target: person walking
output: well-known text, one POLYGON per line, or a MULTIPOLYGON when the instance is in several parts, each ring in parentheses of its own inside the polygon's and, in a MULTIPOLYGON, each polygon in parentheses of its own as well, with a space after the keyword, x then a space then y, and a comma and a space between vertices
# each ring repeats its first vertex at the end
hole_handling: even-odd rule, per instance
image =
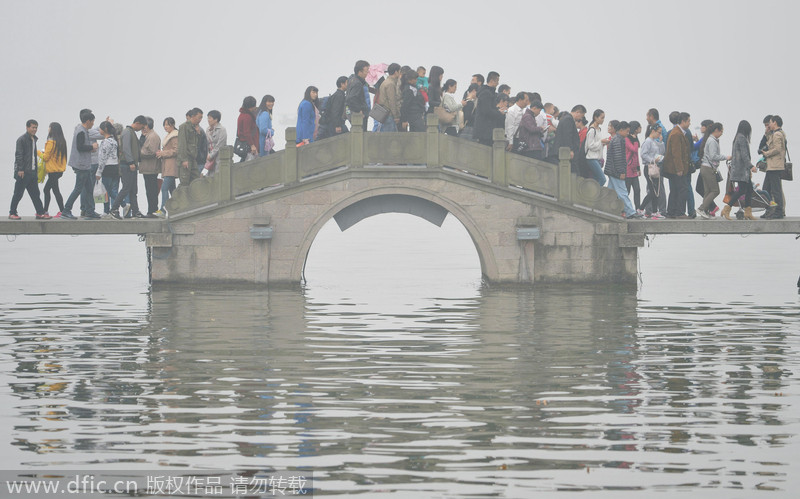
POLYGON ((146 218, 139 210, 137 195, 138 191, 138 178, 137 171, 141 158, 141 152, 139 140, 137 139, 136 132, 140 132, 148 123, 144 116, 140 115, 135 118, 133 123, 125 128, 120 139, 121 154, 120 159, 120 174, 122 182, 122 187, 110 209, 110 214, 114 219, 122 220, 118 210, 123 200, 129 195, 130 208, 129 217, 146 218))
POLYGON ((442 99, 442 106, 446 112, 455 114, 455 118, 452 124, 446 126, 443 133, 453 136, 457 136, 459 132, 459 126, 463 126, 463 107, 467 100, 456 100, 455 93, 457 90, 457 82, 452 79, 448 79, 443 86, 444 92, 442 99), (459 120, 459 116, 461 116, 462 120, 459 120))
POLYGON ((365 79, 369 73, 370 64, 366 61, 360 60, 354 64, 354 73, 348 78, 346 89, 345 102, 350 116, 361 113, 363 117, 362 128, 366 133, 369 113, 368 90, 368 85, 365 79))
POLYGON ((272 149, 268 149, 266 146, 267 139, 274 137, 274 133, 272 117, 275 100, 272 95, 267 94, 262 97, 258 110, 256 122, 259 132, 259 157, 265 156, 271 153, 272 149))
POLYGON ((628 196, 625 184, 627 173, 627 165, 625 144, 625 140, 630 130, 630 125, 624 121, 620 122, 615 134, 608 146, 608 150, 607 159, 605 163, 604 170, 609 179, 609 187, 617 193, 618 197, 624 203, 624 216, 629 219, 642 218, 642 215, 635 210, 628 196))
POLYGON ((161 201, 160 207, 156 214, 157 216, 162 217, 166 215, 165 205, 167 201, 176 187, 176 180, 179 175, 178 166, 176 160, 178 145, 178 131, 175 126, 175 120, 171 117, 166 117, 163 123, 163 127, 167 134, 164 139, 162 149, 156 153, 162 164, 162 174, 161 201))
POLYGON ((154 120, 150 117, 146 117, 146 123, 141 132, 144 138, 144 142, 141 146, 139 170, 144 179, 146 197, 148 206, 146 218, 157 218, 156 212, 159 210, 158 199, 159 190, 158 181, 158 176, 161 172, 161 166, 158 158, 157 153, 161 148, 161 139, 154 130, 154 120))
POLYGON ((666 147, 665 158, 663 164, 663 175, 668 177, 670 189, 667 206, 667 218, 688 218, 684 212, 687 205, 688 187, 686 177, 689 173, 689 163, 691 146, 685 134, 691 123, 689 113, 679 113, 676 119, 677 124, 669 133, 666 147))
POLYGON ((202 119, 203 113, 199 108, 194 108, 186 113, 187 120, 179 126, 178 131, 176 158, 177 165, 179 172, 180 186, 189 185, 201 176, 196 164, 197 152, 200 140, 199 124, 202 119))
POLYGON ((316 115, 314 102, 318 97, 318 88, 314 86, 309 86, 305 91, 303 99, 298 107, 296 129, 296 144, 301 145, 305 145, 314 142, 315 122, 316 115))
POLYGON ((730 174, 730 180, 735 183, 737 190, 734 194, 731 194, 728 202, 723 208, 721 216, 731 221, 730 213, 733 206, 744 194, 744 218, 748 220, 756 220, 752 213, 752 197, 753 193, 752 176, 757 170, 751 161, 750 148, 749 149, 752 131, 752 127, 748 121, 742 120, 739 124, 733 144, 733 149, 731 157, 730 174))
POLYGON ((764 181, 764 188, 771 196, 776 205, 769 210, 761 217, 767 219, 782 219, 785 215, 785 201, 782 186, 782 182, 785 166, 787 150, 787 141, 785 133, 782 128, 783 122, 782 118, 778 115, 772 115, 769 124, 769 128, 771 133, 768 138, 766 149, 763 153, 767 163, 766 175, 764 181))
POLYGON ((663 161, 665 149, 664 143, 661 139, 662 135, 662 131, 660 126, 656 124, 654 125, 648 125, 647 133, 647 137, 641 147, 641 157, 646 170, 647 193, 641 204, 645 211, 645 216, 656 221, 665 217, 660 213, 661 200, 664 196, 663 183, 660 163, 663 161))
POLYGON ((95 181, 101 181, 106 189, 108 209, 103 218, 110 217, 110 208, 115 202, 118 192, 116 188, 117 186, 119 175, 119 138, 113 124, 108 121, 103 121, 99 127, 99 131, 103 139, 99 145, 98 154, 98 168, 95 174, 95 181), (112 184, 105 180, 114 177, 117 181, 112 184))
POLYGON ((639 156, 640 144, 638 135, 642 130, 641 124, 637 121, 630 121, 630 132, 625 139, 627 166, 626 189, 629 195, 632 189, 633 193, 633 202, 637 213, 643 213, 640 201, 641 194, 639 177, 641 173, 641 169, 639 156))
POLYGON ((26 191, 27 191, 34 205, 37 219, 47 219, 51 218, 44 210, 40 197, 38 184, 37 145, 37 136, 38 124, 36 120, 31 119, 26 122, 26 132, 17 139, 15 152, 14 173, 15 184, 8 219, 13 220, 20 220, 17 210, 18 205, 26 191))
POLYGON ((719 139, 723 133, 723 125, 720 123, 713 123, 708 129, 710 133, 705 141, 702 156, 700 156, 701 165, 700 168, 700 174, 703 180, 703 184, 704 192, 703 201, 697 209, 698 214, 705 219, 709 219, 713 218, 710 212, 710 207, 720 192, 718 177, 719 165, 720 161, 730 160, 732 156, 726 156, 721 153, 719 139))
MULTIPOLYGON (((76 176, 75 185, 65 204, 61 213, 63 218, 72 219, 78 218, 70 213, 76 200, 81 196, 81 207, 94 206, 93 193, 94 177, 92 173, 92 153, 98 149, 98 144, 90 138, 89 131, 94 126, 95 117, 93 113, 85 111, 80 114, 81 123, 74 130, 71 149, 68 163, 73 169, 76 176)), ((101 217, 94 210, 84 213, 84 219, 96 219, 101 217)))
POLYGON ((417 87, 418 74, 412 70, 408 70, 402 77, 402 93, 401 116, 401 122, 404 129, 408 126, 408 131, 413 132, 425 132, 425 123, 424 119, 425 103, 421 92, 417 87))
POLYGON ((542 103, 539 101, 532 101, 529 108, 525 110, 520 122, 518 133, 520 141, 525 144, 522 154, 527 157, 539 160, 544 160, 543 139, 547 127, 540 126, 537 117, 542 109, 542 103))
POLYGON ((427 113, 433 113, 435 108, 441 106, 443 95, 442 80, 444 73, 443 68, 436 66, 432 66, 430 72, 428 79, 428 106, 427 113))
MULTIPOLYGON (((380 132, 397 132, 401 123, 400 118, 401 91, 400 84, 400 78, 402 74, 399 63, 393 63, 388 66, 387 71, 388 75, 380 86, 379 92, 381 104, 389 110, 390 114, 380 128, 380 132)), ((339 86, 339 81, 337 81, 337 89, 339 86)))
POLYGON ((258 110, 255 98, 251 96, 248 96, 243 99, 243 103, 239 110, 240 114, 237 120, 237 133, 236 137, 237 141, 245 143, 249 151, 246 155, 242 156, 240 162, 248 161, 254 159, 259 153, 258 141, 259 139, 259 131, 256 122, 256 114, 258 110))
POLYGON ((61 192, 59 186, 59 180, 63 175, 66 169, 67 157, 67 147, 61 124, 54 122, 50 124, 46 145, 44 151, 39 154, 45 163, 45 170, 47 174, 47 180, 43 188, 44 194, 44 212, 48 213, 51 196, 51 191, 60 209, 54 218, 61 218, 61 213, 64 209, 64 204, 61 192))
POLYGON ((208 126, 206 133, 208 148, 208 156, 204 167, 201 173, 202 176, 214 175, 217 171, 219 154, 222 147, 227 146, 227 130, 220 124, 221 118, 221 113, 217 110, 210 110, 207 116, 208 126))
POLYGON ((497 108, 497 100, 496 89, 499 83, 500 75, 496 72, 492 71, 488 73, 486 83, 478 92, 475 108, 474 138, 483 145, 493 146, 493 130, 498 124, 501 129, 505 121, 505 114, 497 108))
POLYGON ((606 179, 601 162, 603 158, 603 150, 610 140, 602 138, 602 132, 601 127, 604 122, 605 114, 602 109, 597 109, 593 112, 592 121, 588 129, 584 146, 586 153, 586 162, 593 179, 597 181, 601 186, 605 185, 606 179))

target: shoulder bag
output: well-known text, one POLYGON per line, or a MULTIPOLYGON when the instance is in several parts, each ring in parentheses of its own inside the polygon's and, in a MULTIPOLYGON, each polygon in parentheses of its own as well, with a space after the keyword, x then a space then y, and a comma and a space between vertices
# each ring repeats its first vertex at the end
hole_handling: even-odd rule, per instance
POLYGON ((784 169, 782 175, 782 180, 793 181, 793 175, 792 164, 788 150, 788 143, 786 146, 786 155, 787 159, 785 162, 784 169))
POLYGON ((434 113, 438 119, 440 125, 450 125, 454 123, 456 116, 457 112, 448 112, 441 104, 434 108, 434 113))
POLYGON ((371 117, 378 123, 384 123, 390 115, 389 109, 377 102, 372 108, 369 115, 371 117))
POLYGON ((250 151, 250 147, 248 143, 242 140, 237 137, 234 144, 234 153, 241 158, 246 158, 250 151))

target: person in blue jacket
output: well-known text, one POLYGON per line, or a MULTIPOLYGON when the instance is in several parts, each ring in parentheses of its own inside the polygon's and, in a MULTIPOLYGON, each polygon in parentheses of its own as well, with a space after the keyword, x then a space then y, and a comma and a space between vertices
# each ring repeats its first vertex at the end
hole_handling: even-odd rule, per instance
POLYGON ((298 113, 296 129, 296 144, 302 143, 307 144, 314 141, 314 135, 316 123, 316 112, 314 103, 318 97, 318 88, 310 85, 305 92, 304 98, 301 102, 298 108, 298 113))
POLYGON ((265 150, 265 142, 267 137, 274 137, 274 131, 272 121, 272 114, 275 101, 274 97, 268 94, 263 96, 258 110, 258 114, 256 119, 256 123, 259 130, 259 156, 264 156, 270 153, 270 150, 265 150))

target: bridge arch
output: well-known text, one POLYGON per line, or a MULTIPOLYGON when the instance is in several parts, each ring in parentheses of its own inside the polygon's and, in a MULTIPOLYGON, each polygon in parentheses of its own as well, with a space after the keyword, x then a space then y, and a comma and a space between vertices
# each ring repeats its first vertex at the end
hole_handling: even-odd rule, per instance
POLYGON ((470 215, 456 203, 449 200, 440 193, 417 187, 395 187, 370 188, 348 197, 335 204, 316 219, 306 231, 292 266, 292 279, 298 282, 302 279, 303 271, 312 245, 322 227, 329 221, 338 217, 337 223, 343 231, 364 219, 383 213, 407 213, 421 218, 440 226, 447 213, 451 214, 464 226, 471 238, 478 254, 482 275, 490 280, 496 280, 499 275, 498 267, 492 247, 480 227, 470 215))

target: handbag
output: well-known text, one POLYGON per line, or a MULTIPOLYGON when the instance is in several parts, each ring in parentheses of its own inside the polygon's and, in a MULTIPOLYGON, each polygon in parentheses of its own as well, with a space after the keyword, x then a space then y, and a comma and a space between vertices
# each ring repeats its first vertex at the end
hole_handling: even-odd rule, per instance
POLYGON ((723 177, 721 173, 718 168, 714 168, 715 176, 716 180, 718 183, 722 181, 723 179, 723 177))
POLYGON ((268 152, 272 152, 274 148, 275 144, 273 137, 272 132, 268 132, 265 138, 264 147, 264 151, 268 152))
POLYGON ((786 150, 786 154, 788 159, 785 163, 784 168, 782 175, 782 180, 793 181, 793 175, 792 164, 790 156, 788 150, 788 144, 786 150))
POLYGON ((454 123, 456 116, 457 112, 449 112, 441 105, 434 108, 434 113, 438 119, 440 125, 450 125, 454 123))
POLYGON ((660 169, 657 163, 655 162, 651 162, 648 166, 648 176, 653 179, 657 179, 659 178, 661 174, 660 169))
POLYGON ((760 159, 756 164, 758 171, 762 172, 766 172, 767 166, 766 160, 764 159, 760 159))
POLYGON ((249 144, 242 140, 237 137, 234 144, 234 154, 242 158, 246 158, 250 151, 249 144))
POLYGON ((376 122, 380 123, 384 123, 390 115, 389 109, 377 102, 372 108, 369 114, 369 117, 372 117, 376 122))

